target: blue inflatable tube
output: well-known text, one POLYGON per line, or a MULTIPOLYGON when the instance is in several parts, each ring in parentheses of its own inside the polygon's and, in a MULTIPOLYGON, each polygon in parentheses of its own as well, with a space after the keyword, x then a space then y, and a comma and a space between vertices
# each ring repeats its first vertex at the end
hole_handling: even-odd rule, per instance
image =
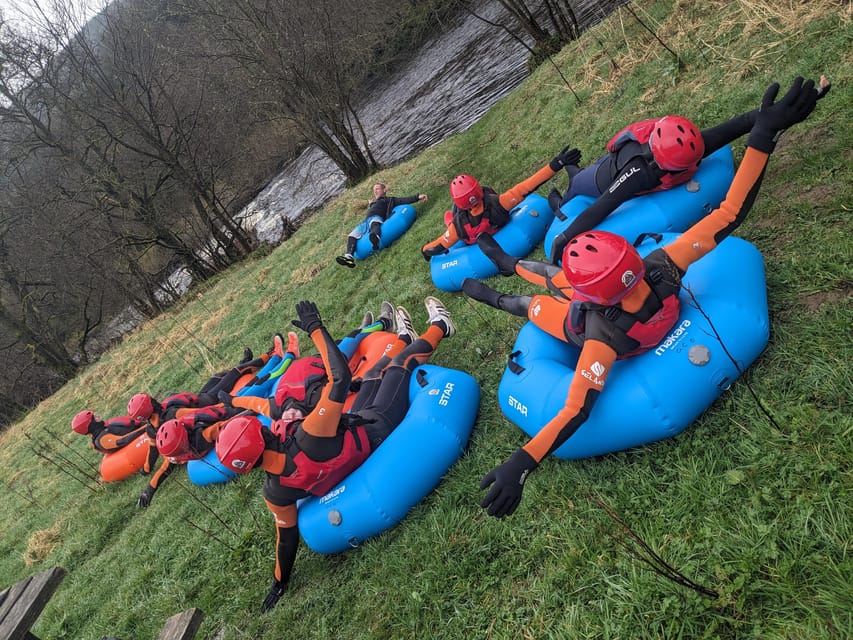
MULTIPOLYGON (((416 218, 416 212, 413 206, 408 204, 395 206, 391 214, 382 224, 379 250, 386 248, 402 236, 412 225, 416 218)), ((365 259, 377 251, 373 247, 368 236, 367 229, 357 242, 354 258, 361 260, 365 259)))
MULTIPOLYGON (((742 239, 729 237, 710 253, 689 268, 680 297, 681 313, 678 322, 657 348, 635 357, 616 362, 588 420, 553 454, 560 458, 577 459, 606 454, 674 436, 691 424, 761 354, 770 336, 763 260, 757 248, 742 239), (685 289, 693 293, 700 310, 685 289), (735 366, 728 354, 738 362, 735 366)), ((564 405, 579 353, 577 348, 552 337, 528 322, 519 332, 511 361, 504 372, 498 391, 500 407, 505 416, 532 438, 564 405)), ((657 245, 648 240, 639 249, 644 256, 657 245)), ((673 240, 678 234, 664 234, 664 244, 673 240)))
MULTIPOLYGON (((530 194, 510 212, 510 222, 493 236, 504 251, 513 256, 521 258, 530 254, 543 238, 555 215, 545 198, 537 194, 530 194)), ((436 287, 444 291, 460 291, 464 278, 484 279, 498 274, 498 268, 487 258, 476 244, 468 245, 460 241, 453 245, 447 254, 433 256, 430 260, 431 279, 436 287)))
POLYGON ((436 487, 443 476, 462 453, 470 437, 479 407, 480 390, 476 380, 466 373, 431 365, 423 365, 414 372, 410 386, 411 406, 404 420, 378 449, 355 471, 323 497, 313 497, 300 502, 298 520, 301 536, 308 546, 317 553, 328 554, 345 551, 397 524, 410 510, 436 487))
MULTIPOLYGON (((689 182, 669 190, 650 193, 630 199, 621 205, 595 228, 619 234, 633 243, 643 232, 682 232, 719 206, 726 194, 734 177, 734 164, 731 147, 725 146, 702 160, 698 170, 689 182)), ((549 261, 554 238, 568 227, 595 199, 588 196, 575 196, 560 208, 566 219, 555 218, 545 235, 544 248, 549 261)))

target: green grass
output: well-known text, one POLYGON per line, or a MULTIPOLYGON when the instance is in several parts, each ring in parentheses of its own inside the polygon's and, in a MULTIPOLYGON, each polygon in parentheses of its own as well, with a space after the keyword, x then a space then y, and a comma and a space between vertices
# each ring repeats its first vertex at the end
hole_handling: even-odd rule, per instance
MULTIPOLYGON (((847 638, 853 629, 853 568, 850 561, 851 453, 851 206, 851 12, 846 2, 659 1, 631 5, 681 59, 681 66, 627 12, 619 12, 554 57, 582 101, 577 102, 548 62, 469 130, 377 176, 396 194, 428 193, 412 229, 391 247, 348 271, 334 264, 349 230, 362 218, 372 179, 351 189, 306 221, 290 241, 191 291, 175 308, 138 330, 0 437, 0 587, 57 564, 69 573, 33 629, 38 638, 155 638, 169 615, 196 605, 207 614, 199 638, 371 638, 780 638, 847 638), (252 474, 226 486, 194 487, 179 469, 144 511, 134 506, 145 480, 141 477, 91 490, 34 454, 34 443, 46 441, 92 475, 99 458, 69 427, 70 417, 86 406, 103 415, 120 414, 132 393, 198 389, 210 373, 229 367, 247 345, 265 351, 275 331, 286 331, 298 300, 315 299, 333 334, 341 335, 385 298, 408 307, 423 327, 422 298, 435 292, 418 248, 439 234, 451 176, 467 171, 500 190, 529 175, 566 144, 577 145, 591 162, 614 132, 633 119, 669 112, 684 113, 704 127, 757 105, 768 82, 827 73, 835 86, 810 119, 783 136, 753 211, 738 233, 760 247, 766 259, 771 320, 771 344, 750 370, 685 432, 665 441, 587 461, 547 460, 528 483, 521 508, 508 520, 489 519, 479 507, 479 478, 525 440, 497 409, 496 389, 521 320, 477 305, 460 294, 440 294, 461 330, 438 348, 434 362, 471 372, 483 387, 480 415, 467 451, 436 490, 396 527, 353 551, 328 558, 301 547, 290 590, 272 613, 258 614, 272 572, 274 528, 260 497, 261 474, 252 474), (629 538, 592 498, 603 500, 661 556, 690 579, 720 594, 714 599, 687 590, 647 569, 620 544, 629 538)), ((516 277, 499 282, 508 291, 530 290, 516 277)), ((542 190, 566 185, 562 175, 542 190)))

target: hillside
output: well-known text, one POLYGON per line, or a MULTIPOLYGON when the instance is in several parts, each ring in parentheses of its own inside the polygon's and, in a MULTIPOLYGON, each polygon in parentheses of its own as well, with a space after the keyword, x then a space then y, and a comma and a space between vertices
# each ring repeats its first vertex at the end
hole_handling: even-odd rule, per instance
MULTIPOLYGON (((174 309, 146 324, 0 436, 0 588, 54 565, 69 573, 32 631, 38 638, 155 638, 169 615, 196 606, 207 614, 198 638, 376 638, 843 638, 853 629, 850 583, 851 377, 851 184, 851 8, 845 1, 775 3, 768 0, 648 0, 630 5, 643 24, 623 8, 553 58, 573 92, 548 62, 473 127, 376 177, 395 194, 428 193, 414 226, 395 245, 349 270, 334 264, 350 229, 362 218, 372 180, 352 188, 307 220, 291 239, 193 290, 174 309), (406 306, 422 328, 424 296, 437 294, 418 248, 441 233, 449 179, 464 171, 501 190, 532 174, 568 143, 581 149, 586 163, 598 157, 612 134, 630 121, 674 111, 706 127, 758 105, 769 82, 826 73, 833 90, 808 120, 785 134, 772 158, 755 206, 737 235, 755 244, 765 257, 771 321, 771 344, 754 365, 692 426, 676 438, 596 459, 545 462, 529 480, 520 509, 508 520, 489 519, 478 506, 480 478, 525 440, 497 408, 496 389, 521 321, 472 302, 460 293, 440 293, 460 330, 437 350, 434 363, 471 372, 482 388, 480 415, 468 450, 436 490, 396 527, 352 552, 326 558, 301 547, 290 589, 271 613, 258 614, 273 570, 274 524, 261 499, 262 474, 254 473, 226 486, 194 487, 180 469, 167 480, 147 510, 135 506, 145 478, 98 486, 80 477, 97 472, 98 455, 68 427, 71 416, 86 407, 104 416, 123 414, 128 397, 143 389, 155 395, 198 388, 211 373, 232 366, 246 345, 264 352, 276 331, 288 331, 297 300, 315 300, 333 335, 342 335, 384 299, 406 306), (719 593, 712 599, 657 575, 627 550, 632 538, 603 508, 608 505, 650 547, 690 579, 719 593)), ((506 291, 531 291, 518 277, 492 282, 506 291)), ((540 191, 566 186, 560 175, 540 191)))

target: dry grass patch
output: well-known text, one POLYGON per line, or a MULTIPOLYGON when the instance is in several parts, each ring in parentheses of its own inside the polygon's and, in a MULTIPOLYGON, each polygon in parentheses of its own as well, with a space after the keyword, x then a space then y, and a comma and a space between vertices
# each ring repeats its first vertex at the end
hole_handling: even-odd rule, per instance
POLYGON ((48 529, 40 530, 33 532, 28 541, 26 549, 23 555, 23 561, 26 566, 31 566, 44 560, 51 551, 61 543, 61 522, 57 521, 48 529))

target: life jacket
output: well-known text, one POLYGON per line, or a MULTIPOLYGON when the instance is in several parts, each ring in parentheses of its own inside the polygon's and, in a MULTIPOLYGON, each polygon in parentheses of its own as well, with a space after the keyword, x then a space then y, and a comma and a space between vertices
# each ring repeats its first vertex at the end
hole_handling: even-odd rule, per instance
MULTIPOLYGON (((650 164, 659 169, 656 161, 648 143, 657 119, 647 119, 630 124, 613 136, 606 146, 608 152, 615 154, 629 142, 635 142, 641 145, 643 150, 642 154, 650 164)), ((661 184, 653 189, 641 192, 641 194, 667 190, 689 181, 698 169, 698 163, 692 167, 686 170, 678 172, 672 172, 660 169, 664 174, 660 178, 661 184)))
POLYGON ((617 328, 619 332, 614 332, 610 346, 617 352, 617 359, 623 359, 643 353, 655 347, 665 338, 677 321, 680 311, 680 303, 677 292, 668 287, 664 290, 661 286, 660 267, 647 265, 646 275, 644 279, 661 302, 661 308, 643 323, 635 315, 618 307, 597 304, 586 299, 574 292, 570 299, 570 307, 564 323, 564 330, 568 338, 580 346, 583 341, 587 314, 591 312, 600 314, 617 328))
POLYGON ((160 424, 176 417, 180 409, 195 408, 199 406, 199 399, 196 394, 188 392, 181 392, 169 396, 160 403, 160 424))
POLYGON ((297 426, 301 421, 291 422, 287 429, 289 433, 283 445, 287 456, 285 471, 293 470, 287 475, 279 475, 279 484, 285 487, 299 489, 318 496, 324 495, 362 464, 370 454, 371 448, 368 436, 363 426, 343 426, 341 451, 332 458, 322 461, 313 460, 300 448, 295 435, 297 426))
POLYGON ((483 233, 494 234, 509 222, 509 213, 500 203, 499 196, 492 187, 483 186, 483 197, 484 211, 478 216, 472 215, 469 209, 462 209, 454 204, 452 209, 453 223, 459 237, 465 244, 472 245, 476 243, 477 237, 483 233))
MULTIPOLYGON (((314 387, 318 381, 325 381, 326 375, 322 358, 318 355, 297 359, 291 363, 281 377, 277 385, 274 398, 275 402, 279 407, 283 407, 286 400, 294 401, 304 407, 307 406, 306 399, 309 387, 314 387)), ((308 400, 316 402, 316 398, 308 398, 308 400)))

